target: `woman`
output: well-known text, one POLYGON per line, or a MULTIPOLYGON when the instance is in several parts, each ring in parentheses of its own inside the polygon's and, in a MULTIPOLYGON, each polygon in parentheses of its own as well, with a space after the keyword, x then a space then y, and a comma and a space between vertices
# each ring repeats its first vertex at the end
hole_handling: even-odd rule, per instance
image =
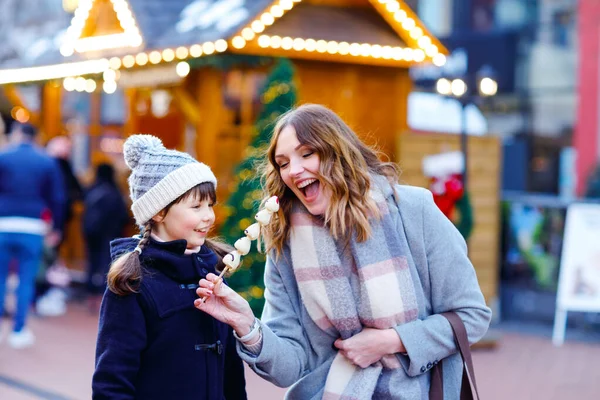
POLYGON ((268 255, 265 273, 265 306, 261 322, 255 319, 246 301, 211 275, 201 281, 197 295, 210 297, 204 304, 197 300, 196 307, 234 327, 240 356, 261 376, 279 386, 291 386, 286 397, 296 399, 355 398, 428 399, 430 369, 443 359, 446 398, 459 398, 462 367, 450 325, 440 313, 453 310, 463 319, 471 344, 480 339, 488 329, 491 313, 485 303, 463 239, 453 224, 437 209, 428 190, 398 185, 398 170, 395 164, 382 162, 335 113, 320 105, 304 105, 283 115, 277 123, 270 145, 265 173, 266 193, 280 197, 280 210, 265 234, 268 255))

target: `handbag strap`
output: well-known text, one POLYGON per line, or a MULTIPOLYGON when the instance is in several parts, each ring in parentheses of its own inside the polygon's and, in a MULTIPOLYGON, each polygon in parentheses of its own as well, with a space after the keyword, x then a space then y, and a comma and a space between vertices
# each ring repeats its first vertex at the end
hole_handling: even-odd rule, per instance
MULTIPOLYGON (((458 315, 454 312, 448 312, 440 314, 448 320, 452 328, 457 346, 463 361, 463 369, 460 400, 469 400, 480 399, 476 384, 473 364, 466 330, 462 321, 458 315)), ((431 380, 429 396, 430 400, 443 400, 443 368, 442 363, 439 363, 431 369, 431 380)))

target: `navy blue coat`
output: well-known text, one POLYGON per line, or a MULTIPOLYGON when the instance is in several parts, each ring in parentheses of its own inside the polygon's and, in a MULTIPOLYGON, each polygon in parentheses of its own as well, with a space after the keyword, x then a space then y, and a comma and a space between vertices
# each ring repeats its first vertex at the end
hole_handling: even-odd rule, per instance
MULTIPOLYGON (((140 399, 149 400, 179 399, 216 400, 246 399, 244 371, 242 362, 236 353, 235 342, 231 328, 194 307, 193 303, 197 296, 195 292, 199 280, 210 272, 215 272, 216 255, 204 246, 197 254, 185 255, 186 240, 161 243, 151 240, 141 254, 141 262, 145 269, 139 293, 123 296, 119 296, 107 290, 102 301, 96 352, 96 366, 92 381, 93 399, 140 399)), ((139 241, 134 238, 116 239, 111 244, 111 251, 114 257, 124 252, 133 250, 139 241)))

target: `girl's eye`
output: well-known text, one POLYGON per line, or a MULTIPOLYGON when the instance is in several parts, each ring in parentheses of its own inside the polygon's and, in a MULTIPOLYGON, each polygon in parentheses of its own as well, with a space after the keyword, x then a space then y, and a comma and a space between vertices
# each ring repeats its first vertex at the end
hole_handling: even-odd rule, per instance
POLYGON ((211 207, 211 208, 215 206, 216 205, 216 201, 215 203, 210 202, 212 203, 209 203, 209 207, 211 207))
POLYGON ((314 153, 315 152, 311 151, 309 152, 308 152, 304 154, 303 155, 304 158, 307 158, 314 154, 314 153))
POLYGON ((279 168, 281 169, 285 168, 288 164, 289 163, 285 162, 280 164, 279 163, 279 168))

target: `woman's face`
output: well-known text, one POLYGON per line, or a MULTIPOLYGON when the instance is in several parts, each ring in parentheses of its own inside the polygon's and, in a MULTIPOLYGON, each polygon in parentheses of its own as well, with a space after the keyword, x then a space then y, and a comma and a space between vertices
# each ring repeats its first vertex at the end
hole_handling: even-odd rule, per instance
POLYGON ((304 205, 312 215, 323 215, 326 211, 329 200, 331 196, 318 179, 319 175, 320 159, 315 150, 299 142, 294 127, 289 124, 280 132, 275 150, 275 161, 279 167, 280 176, 286 185, 304 205))

